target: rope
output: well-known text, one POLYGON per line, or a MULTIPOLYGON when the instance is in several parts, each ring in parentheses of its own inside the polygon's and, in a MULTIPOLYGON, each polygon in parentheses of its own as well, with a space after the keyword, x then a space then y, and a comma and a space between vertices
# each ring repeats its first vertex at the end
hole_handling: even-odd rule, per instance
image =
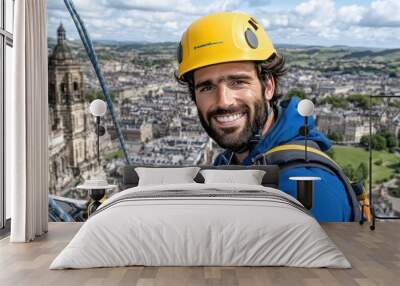
POLYGON ((124 140, 122 134, 119 124, 116 119, 116 117, 113 108, 113 104, 103 77, 100 67, 99 67, 97 58, 92 42, 84 25, 84 24, 76 10, 72 0, 63 0, 74 22, 83 44, 85 49, 94 69, 96 75, 99 81, 101 88, 106 100, 108 108, 111 114, 113 123, 116 131, 120 146, 123 151, 127 164, 130 165, 130 163, 124 140))

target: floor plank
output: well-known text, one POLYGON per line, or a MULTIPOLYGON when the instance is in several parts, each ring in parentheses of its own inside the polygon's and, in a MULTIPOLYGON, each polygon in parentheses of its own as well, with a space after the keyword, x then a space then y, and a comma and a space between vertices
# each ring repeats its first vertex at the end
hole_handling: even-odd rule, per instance
POLYGON ((339 285, 384 286, 399 285, 397 277, 400 272, 400 221, 395 221, 378 222, 376 231, 370 231, 367 225, 361 226, 356 223, 328 223, 322 224, 323 228, 342 251, 352 264, 353 269, 315 269, 280 267, 145 267, 141 266, 76 270, 62 270, 50 271, 48 267, 57 254, 64 248, 81 226, 81 223, 49 223, 49 233, 30 243, 10 243, 8 238, 0 240, 0 285, 4 286, 31 285, 65 285, 69 286, 76 285, 125 285, 148 286, 179 286, 183 285, 208 286, 224 285, 231 286, 300 285, 339 285))

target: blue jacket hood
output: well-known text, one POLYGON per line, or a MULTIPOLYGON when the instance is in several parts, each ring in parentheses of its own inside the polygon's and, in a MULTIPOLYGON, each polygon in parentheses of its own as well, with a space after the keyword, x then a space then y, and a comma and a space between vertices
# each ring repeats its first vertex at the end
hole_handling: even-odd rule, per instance
MULTIPOLYGON (((304 136, 299 134, 299 130, 304 124, 304 118, 297 112, 297 107, 300 100, 296 96, 287 101, 283 101, 278 108, 278 114, 274 124, 267 132, 256 146, 247 157, 243 160, 242 164, 247 165, 252 164, 251 159, 257 155, 265 152, 276 146, 284 144, 293 141, 304 140, 304 136)), ((315 121, 313 117, 309 117, 308 124, 308 139, 317 143, 321 150, 324 151, 328 150, 331 146, 330 140, 321 132, 315 129, 315 121)), ((232 156, 232 150, 227 150, 219 155, 214 163, 219 165, 221 162, 221 155, 228 159, 232 156)))

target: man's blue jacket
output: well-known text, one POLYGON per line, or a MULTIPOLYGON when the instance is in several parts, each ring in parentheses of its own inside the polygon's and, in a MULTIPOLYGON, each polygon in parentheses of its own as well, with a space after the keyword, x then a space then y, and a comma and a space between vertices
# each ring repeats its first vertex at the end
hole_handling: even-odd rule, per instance
MULTIPOLYGON (((321 168, 315 167, 295 167, 285 169, 280 172, 279 181, 279 189, 295 197, 296 197, 296 182, 288 179, 292 176, 318 176, 322 180, 314 182, 314 200, 311 212, 318 221, 336 221, 350 221, 352 218, 352 210, 349 198, 343 184, 338 177, 327 171, 321 168)), ((292 98, 288 101, 285 101, 279 106, 276 120, 274 124, 250 153, 241 163, 243 165, 252 165, 252 159, 259 154, 263 154, 274 147, 294 141, 304 140, 304 137, 299 134, 300 127, 304 125, 304 120, 302 116, 298 114, 297 107, 300 99, 292 98)), ((308 123, 309 134, 308 138, 318 144, 319 148, 323 151, 327 150, 331 147, 331 143, 325 135, 315 129, 314 118, 309 118, 308 123)), ((226 150, 218 155, 214 162, 214 165, 228 165, 232 163, 231 161, 233 153, 231 150, 226 150)))

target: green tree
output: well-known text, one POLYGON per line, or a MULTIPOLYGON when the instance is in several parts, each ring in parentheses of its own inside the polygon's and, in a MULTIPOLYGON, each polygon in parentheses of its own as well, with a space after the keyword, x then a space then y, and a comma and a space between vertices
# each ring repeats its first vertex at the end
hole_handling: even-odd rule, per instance
POLYGON ((387 147, 390 148, 396 147, 396 138, 392 133, 389 138, 388 136, 386 139, 387 143, 387 147))
MULTIPOLYGON (((386 137, 384 133, 378 133, 371 136, 371 148, 378 151, 387 149, 388 147, 388 140, 390 140, 390 147, 392 150, 395 146, 395 140, 394 136, 390 135, 386 137)), ((367 148, 369 147, 369 136, 362 136, 360 140, 360 145, 367 148)))
POLYGON ((390 149, 396 147, 396 138, 395 134, 391 133, 389 130, 383 130, 377 133, 377 134, 382 136, 385 137, 386 141, 386 147, 390 149))
POLYGON ((360 94, 353 94, 348 97, 347 100, 355 105, 355 106, 360 108, 367 109, 369 105, 369 97, 368 95, 360 94))
POLYGON ((387 144, 386 142, 386 138, 380 135, 376 135, 374 136, 371 144, 372 144, 372 148, 379 151, 382 150, 386 149, 387 144))
POLYGON ((349 179, 350 180, 354 180, 355 176, 355 172, 353 167, 351 166, 353 165, 347 164, 343 169, 343 171, 345 174, 349 179))
MULTIPOLYGON (((347 100, 352 103, 357 107, 364 109, 368 109, 369 105, 369 95, 363 94, 354 94, 347 97, 347 100)), ((383 104, 383 100, 380 98, 372 98, 371 101, 372 106, 380 105, 383 104)))
MULTIPOLYGON (((105 96, 104 96, 102 91, 96 91, 90 90, 92 91, 87 91, 85 94, 85 100, 90 103, 91 102, 96 99, 100 99, 104 101, 106 101, 105 96)), ((115 102, 117 96, 117 92, 115 91, 109 91, 109 94, 111 98, 112 102, 115 102)))
POLYGON ((400 147, 400 133, 399 131, 397 137, 398 147, 400 147))
POLYGON ((367 135, 363 135, 360 140, 360 145, 366 148, 370 147, 369 146, 369 136, 367 135))
POLYGON ((84 96, 86 101, 89 102, 91 102, 97 98, 97 93, 94 91, 93 90, 85 92, 85 96, 84 96))
POLYGON ((293 97, 297 97, 301 99, 306 99, 307 97, 304 91, 305 90, 297 89, 292 89, 288 91, 287 95, 289 98, 293 97))
POLYGON ((367 166, 365 162, 361 162, 363 163, 360 163, 356 170, 355 169, 354 177, 359 180, 364 181, 367 179, 368 175, 368 170, 367 166))
POLYGON ((321 104, 330 104, 334 107, 337 108, 341 108, 345 109, 348 108, 348 102, 344 97, 332 96, 327 96, 327 97, 321 100, 321 104))
POLYGON ((132 100, 129 98, 124 98, 122 102, 123 105, 130 104, 132 104, 132 100))
POLYGON ((337 142, 342 142, 343 140, 343 133, 339 132, 337 132, 329 130, 327 134, 327 137, 331 140, 337 142))

